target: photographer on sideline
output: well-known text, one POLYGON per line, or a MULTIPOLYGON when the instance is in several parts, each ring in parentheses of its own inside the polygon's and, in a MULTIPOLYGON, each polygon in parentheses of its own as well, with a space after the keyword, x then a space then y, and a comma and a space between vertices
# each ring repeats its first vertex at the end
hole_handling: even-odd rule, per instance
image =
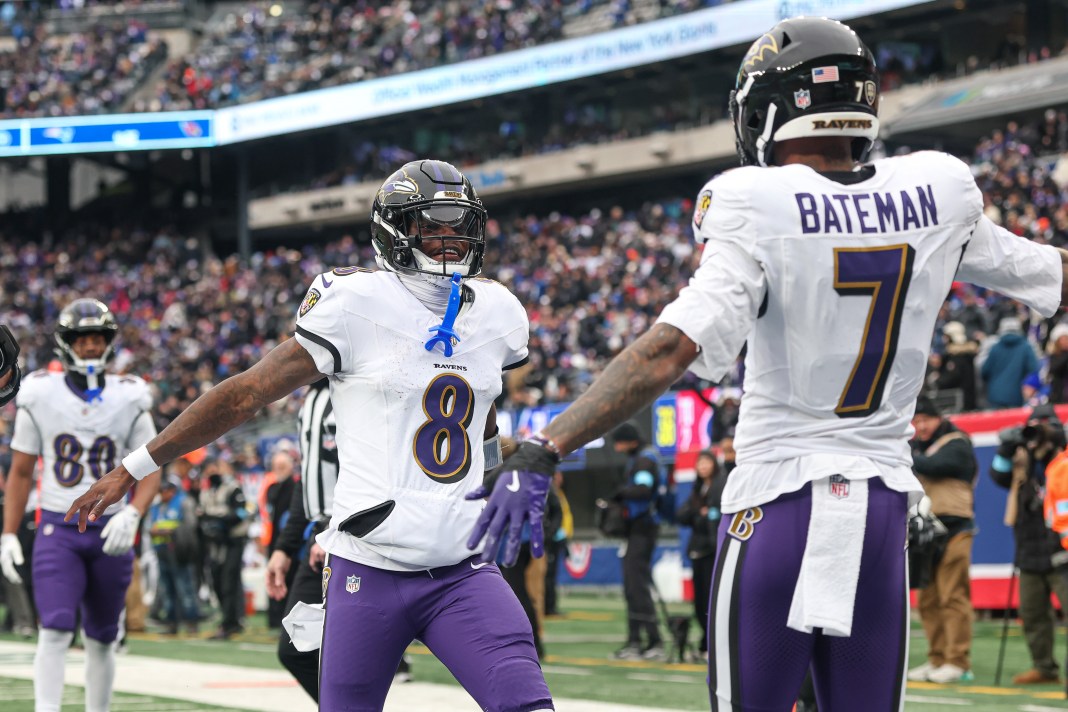
POLYGON ((930 581, 919 593, 919 610, 928 641, 928 661, 908 672, 908 679, 944 683, 972 679, 970 662, 973 616, 969 575, 972 546, 975 532, 974 511, 974 489, 976 484, 977 466, 973 447, 968 437, 942 416, 930 398, 919 397, 912 423, 916 434, 911 443, 915 472, 931 502, 931 511, 945 526, 948 536, 944 550, 934 563, 930 581))
POLYGON ((1055 592, 1062 606, 1068 605, 1068 586, 1064 577, 1055 571, 1050 557, 1060 550, 1059 538, 1046 524, 1043 508, 1046 481, 1045 472, 1050 461, 1065 449, 1064 429, 1051 404, 1042 404, 1034 408, 1024 428, 1012 428, 1001 433, 1001 444, 991 465, 990 474, 995 483, 1009 490, 1006 506, 1005 524, 1013 527, 1015 542, 1015 564, 1019 571, 1019 610, 1027 643, 1033 662, 1033 669, 1015 676, 1013 684, 1059 683, 1059 668, 1053 658, 1054 622, 1050 593, 1055 592))

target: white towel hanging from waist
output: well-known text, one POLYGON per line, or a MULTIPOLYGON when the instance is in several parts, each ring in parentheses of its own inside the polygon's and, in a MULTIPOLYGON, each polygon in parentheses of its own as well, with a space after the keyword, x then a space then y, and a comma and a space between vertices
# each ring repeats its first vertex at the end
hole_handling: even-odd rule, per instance
POLYGON ((864 543, 868 502, 868 479, 849 480, 839 474, 814 480, 811 485, 812 506, 807 540, 800 571, 787 621, 789 628, 808 633, 819 627, 828 635, 846 637, 850 635, 864 543))

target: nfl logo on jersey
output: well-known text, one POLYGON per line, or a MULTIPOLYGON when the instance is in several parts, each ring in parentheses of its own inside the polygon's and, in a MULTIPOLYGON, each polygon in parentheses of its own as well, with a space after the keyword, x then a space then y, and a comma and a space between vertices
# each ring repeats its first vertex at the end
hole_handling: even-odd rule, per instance
POLYGON ((355 593, 359 591, 361 579, 357 576, 353 575, 354 576, 346 576, 346 591, 350 593, 355 593))
POLYGON ((830 476, 829 480, 830 494, 839 499, 847 498, 849 494, 850 484, 849 480, 838 474, 830 476))
POLYGON ((805 89, 802 89, 794 92, 795 107, 803 110, 808 108, 811 104, 811 94, 809 90, 805 89))

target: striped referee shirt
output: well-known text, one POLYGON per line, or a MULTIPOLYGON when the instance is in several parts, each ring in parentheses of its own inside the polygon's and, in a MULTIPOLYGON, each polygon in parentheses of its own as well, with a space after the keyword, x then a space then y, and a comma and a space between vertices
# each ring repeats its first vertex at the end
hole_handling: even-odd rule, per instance
POLYGON ((310 522, 327 522, 332 515, 334 490, 337 482, 339 466, 336 438, 336 426, 327 379, 324 378, 310 386, 299 415, 299 434, 301 457, 301 468, 304 512, 310 522))

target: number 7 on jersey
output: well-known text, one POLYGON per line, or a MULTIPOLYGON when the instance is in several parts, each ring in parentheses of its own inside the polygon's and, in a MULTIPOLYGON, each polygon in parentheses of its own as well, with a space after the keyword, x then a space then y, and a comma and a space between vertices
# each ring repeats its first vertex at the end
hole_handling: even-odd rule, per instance
POLYGON ((834 248, 834 288, 840 296, 869 296, 871 301, 858 355, 834 412, 840 417, 863 417, 874 413, 881 405, 883 392, 896 352, 904 306, 910 282, 915 251, 908 243, 881 247, 834 248))

